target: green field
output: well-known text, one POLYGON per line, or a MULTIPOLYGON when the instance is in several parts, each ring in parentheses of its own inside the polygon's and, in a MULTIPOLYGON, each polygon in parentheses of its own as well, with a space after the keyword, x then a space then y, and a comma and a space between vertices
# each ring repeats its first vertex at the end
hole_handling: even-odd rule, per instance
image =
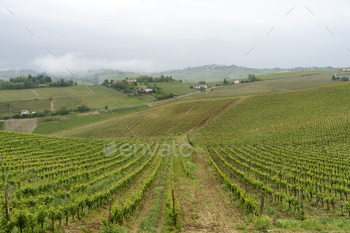
POLYGON ((190 86, 196 84, 194 83, 186 83, 174 82, 176 83, 168 82, 163 82, 161 83, 156 83, 157 86, 161 88, 163 92, 168 93, 172 93, 177 96, 178 95, 183 95, 191 93, 198 91, 198 89, 191 89, 190 86))
POLYGON ((79 127, 91 124, 96 122, 118 117, 124 115, 150 108, 146 105, 139 105, 141 106, 130 107, 113 110, 114 114, 108 111, 99 113, 100 114, 83 116, 75 115, 72 116, 67 119, 53 118, 43 119, 39 122, 33 133, 38 134, 56 134, 62 131, 69 130, 79 127))
POLYGON ((50 98, 57 99, 58 108, 59 107, 69 104, 68 98, 72 100, 71 108, 75 107, 81 103, 85 103, 90 107, 96 109, 104 109, 104 106, 107 105, 111 108, 142 103, 145 102, 151 101, 154 99, 149 96, 142 97, 144 96, 138 97, 132 96, 130 97, 126 95, 108 88, 101 86, 89 86, 89 88, 93 93, 90 92, 87 87, 81 86, 71 86, 73 87, 57 88, 47 88, 37 89, 38 93, 45 98, 50 98))
POLYGON ((213 132, 215 136, 215 139, 225 144, 250 143, 288 144, 319 143, 324 143, 328 141, 342 142, 347 142, 349 137, 349 109, 348 104, 350 92, 350 83, 340 83, 340 84, 307 90, 282 93, 259 95, 248 97, 216 119, 207 127, 195 133, 193 137, 196 142, 205 145, 212 142, 213 132), (217 136, 214 132, 218 132, 217 136))
POLYGON ((76 109, 79 105, 84 104, 88 105, 92 109, 99 110, 104 109, 106 104, 111 108, 115 108, 149 102, 154 100, 154 97, 149 95, 133 96, 128 96, 112 89, 101 86, 89 86, 89 89, 84 86, 74 86, 70 87, 64 87, 60 88, 56 87, 50 88, 43 88, 20 90, 0 90, 0 116, 10 115, 12 109, 13 113, 18 113, 22 110, 36 111, 43 110, 52 111, 50 101, 53 100, 53 110, 58 110, 63 107, 66 107, 70 109, 76 109))
POLYGON ((276 73, 272 74, 258 75, 257 77, 263 80, 279 79, 290 78, 303 77, 307 76, 324 75, 331 75, 329 76, 339 72, 327 71, 295 71, 297 72, 292 72, 276 73))
POLYGON ((341 83, 339 82, 331 81, 331 75, 314 75, 312 76, 301 77, 293 78, 288 78, 271 80, 267 80, 256 82, 248 83, 244 83, 229 85, 214 89, 209 92, 203 92, 198 94, 192 95, 180 99, 192 100, 191 99, 211 98, 215 98, 230 97, 252 95, 270 93, 276 93, 307 89, 325 86, 341 83))
POLYGON ((12 110, 16 112, 20 112, 21 110, 25 109, 29 111, 33 111, 48 110, 50 109, 50 100, 48 99, 40 99, 36 100, 31 100, 15 101, 11 102, 11 106, 12 110))
POLYGON ((228 99, 202 100, 198 101, 189 101, 169 104, 153 108, 136 113, 113 119, 102 121, 82 127, 76 128, 58 133, 57 135, 62 136, 84 137, 87 138, 93 137, 100 138, 105 138, 128 137, 132 136, 139 137, 144 137, 164 135, 178 135, 197 128, 204 124, 207 121, 211 119, 223 109, 238 100, 230 98, 228 99))
POLYGON ((32 89, 23 89, 21 90, 0 90, 0 102, 9 102, 13 101, 26 100, 41 99, 41 97, 39 97, 34 93, 32 89))

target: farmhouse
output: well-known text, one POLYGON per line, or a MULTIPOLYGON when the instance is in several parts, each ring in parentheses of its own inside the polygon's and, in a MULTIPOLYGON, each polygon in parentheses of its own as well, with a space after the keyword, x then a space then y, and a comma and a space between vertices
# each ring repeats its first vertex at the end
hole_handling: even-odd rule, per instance
POLYGON ((239 80, 235 80, 234 83, 235 84, 239 84, 241 82, 239 80))
POLYGON ((137 82, 137 80, 135 79, 127 79, 127 82, 130 83, 137 82))
POLYGON ((21 115, 26 115, 31 113, 27 110, 21 110, 21 115))
POLYGON ((202 87, 207 88, 207 85, 205 84, 198 84, 194 85, 195 90, 196 89, 200 89, 202 87))
POLYGON ((151 88, 144 88, 143 91, 146 92, 152 92, 154 90, 151 88))
POLYGON ((343 68, 343 71, 346 72, 350 72, 350 68, 343 68))
POLYGON ((119 79, 117 80, 115 80, 114 83, 121 82, 123 81, 119 79))

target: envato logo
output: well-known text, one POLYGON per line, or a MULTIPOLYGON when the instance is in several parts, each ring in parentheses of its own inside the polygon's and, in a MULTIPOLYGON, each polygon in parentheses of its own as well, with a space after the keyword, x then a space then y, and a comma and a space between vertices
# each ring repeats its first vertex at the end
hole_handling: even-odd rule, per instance
POLYGON ((121 156, 126 157, 135 156, 138 154, 142 154, 146 156, 148 155, 151 156, 158 155, 162 157, 169 157, 171 156, 178 157, 176 156, 189 157, 192 155, 193 151, 192 146, 188 144, 178 144, 173 140, 171 144, 164 143, 162 144, 156 144, 152 146, 152 144, 135 144, 125 143, 117 147, 114 142, 110 143, 107 147, 104 147, 104 151, 105 156, 110 157, 114 156, 119 152, 121 156))

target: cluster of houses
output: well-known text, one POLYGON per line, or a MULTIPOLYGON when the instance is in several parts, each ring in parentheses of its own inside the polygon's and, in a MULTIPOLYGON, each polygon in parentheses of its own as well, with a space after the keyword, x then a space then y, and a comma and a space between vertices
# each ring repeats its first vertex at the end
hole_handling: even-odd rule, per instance
POLYGON ((35 114, 38 113, 36 111, 30 112, 27 110, 21 110, 21 115, 35 114))
POLYGON ((350 68, 343 68, 343 72, 350 72, 350 68))
MULTIPOLYGON (((138 81, 135 79, 129 79, 125 80, 129 83, 133 83, 138 81)), ((117 80, 115 80, 114 83, 120 82, 124 81, 120 79, 117 80)))
MULTIPOLYGON (((146 88, 142 89, 142 92, 147 92, 145 93, 153 92, 153 89, 151 88, 146 88)), ((137 80, 132 78, 130 79, 125 80, 129 83, 133 83, 138 81, 137 80)), ((114 83, 122 82, 124 80, 119 79, 117 80, 115 80, 114 83)), ((140 89, 136 89, 135 92, 140 92, 140 89)))

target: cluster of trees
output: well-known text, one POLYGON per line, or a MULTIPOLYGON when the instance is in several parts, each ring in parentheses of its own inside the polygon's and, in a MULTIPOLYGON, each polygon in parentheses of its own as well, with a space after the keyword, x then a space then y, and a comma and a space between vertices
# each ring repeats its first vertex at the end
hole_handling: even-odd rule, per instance
POLYGON ((242 80, 241 83, 246 83, 251 82, 262 81, 262 79, 258 78, 253 74, 248 74, 248 76, 247 80, 242 80))
POLYGON ((76 81, 75 83, 71 80, 66 81, 63 79, 59 80, 61 81, 53 82, 49 83, 49 86, 52 87, 65 87, 70 86, 77 85, 76 81))
POLYGON ((15 78, 12 78, 8 81, 6 81, 0 80, 0 89, 27 89, 40 87, 44 86, 61 87, 76 85, 77 85, 77 83, 73 83, 73 81, 69 80, 70 81, 66 81, 63 79, 59 80, 61 81, 53 82, 51 77, 43 74, 39 74, 33 77, 30 73, 28 76, 19 76, 15 78))
MULTIPOLYGON (((142 83, 146 85, 151 82, 175 82, 176 80, 171 77, 173 76, 164 76, 162 75, 158 77, 154 77, 146 75, 142 75, 137 77, 136 78, 137 82, 142 83)), ((180 82, 182 82, 181 79, 180 82)))
MULTIPOLYGON (((150 92, 146 92, 149 94, 153 94, 156 99, 161 100, 162 100, 174 97, 173 93, 164 93, 161 88, 156 85, 157 82, 173 82, 177 81, 170 76, 165 76, 161 75, 160 77, 154 77, 146 75, 141 75, 135 78, 137 82, 127 82, 128 78, 125 79, 117 82, 114 82, 114 80, 110 80, 110 81, 106 79, 100 84, 107 87, 113 87, 113 88, 126 94, 131 94, 137 95, 142 92, 142 88, 138 84, 144 85, 148 88, 150 88, 154 90, 150 92)), ((180 82, 182 82, 181 79, 180 82)))
POLYGON ((347 76, 339 77, 337 75, 337 78, 334 74, 332 77, 333 82, 334 81, 349 81, 349 78, 347 76))
POLYGON ((131 93, 135 91, 137 87, 137 82, 133 82, 129 83, 125 80, 121 80, 123 81, 117 82, 110 84, 110 86, 119 91, 123 91, 125 93, 131 93))

